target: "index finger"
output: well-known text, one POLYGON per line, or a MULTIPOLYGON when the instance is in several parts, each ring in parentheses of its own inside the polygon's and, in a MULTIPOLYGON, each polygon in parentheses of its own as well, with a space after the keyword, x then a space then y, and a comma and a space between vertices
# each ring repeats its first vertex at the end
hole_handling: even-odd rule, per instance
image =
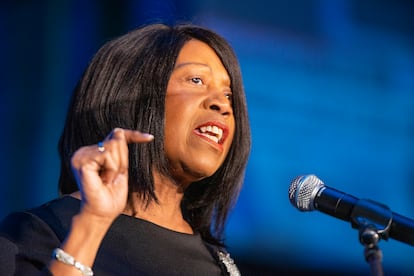
POLYGON ((151 142, 154 138, 153 134, 145 133, 136 130, 124 129, 120 128, 116 128, 113 132, 113 137, 116 138, 124 138, 128 144, 135 143, 151 142))

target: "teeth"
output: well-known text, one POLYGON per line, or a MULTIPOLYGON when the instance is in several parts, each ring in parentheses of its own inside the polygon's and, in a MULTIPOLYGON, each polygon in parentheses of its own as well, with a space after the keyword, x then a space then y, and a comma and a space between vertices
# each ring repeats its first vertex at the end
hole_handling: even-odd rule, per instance
POLYGON ((217 143, 220 141, 223 135, 223 130, 220 128, 216 126, 212 126, 210 125, 208 126, 204 126, 200 128, 200 132, 207 137, 217 143), (213 134, 215 135, 212 135, 213 134))
POLYGON ((218 143, 219 140, 217 136, 214 136, 207 133, 204 133, 202 134, 215 142, 218 143))

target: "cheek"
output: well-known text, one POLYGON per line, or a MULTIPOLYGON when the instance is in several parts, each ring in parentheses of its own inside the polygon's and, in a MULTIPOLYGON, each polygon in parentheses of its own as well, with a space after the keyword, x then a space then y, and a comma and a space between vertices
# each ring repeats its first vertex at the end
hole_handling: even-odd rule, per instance
POLYGON ((231 145, 233 141, 236 129, 236 126, 234 117, 233 117, 231 122, 230 124, 229 137, 228 141, 229 139, 229 144, 231 145))
POLYGON ((174 97, 174 99, 173 100, 169 100, 166 104, 165 111, 165 126, 166 128, 175 129, 182 127, 182 125, 186 124, 191 117, 191 115, 189 111, 188 110, 188 106, 190 105, 186 105, 184 99, 180 100, 180 97, 174 97))
MULTIPOLYGON (((169 104, 166 104, 165 123, 165 140, 164 142, 167 148, 168 146, 173 151, 179 147, 181 142, 188 137, 188 131, 190 131, 190 124, 192 116, 188 110, 185 105, 178 104, 174 101, 170 101, 169 104)), ((183 102, 182 100, 178 102, 183 102)))

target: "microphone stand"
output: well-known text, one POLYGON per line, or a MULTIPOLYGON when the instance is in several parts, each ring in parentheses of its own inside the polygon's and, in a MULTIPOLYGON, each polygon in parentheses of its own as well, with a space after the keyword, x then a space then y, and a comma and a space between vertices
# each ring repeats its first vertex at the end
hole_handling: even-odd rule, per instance
POLYGON ((382 264, 382 253, 381 249, 377 245, 380 239, 380 237, 375 226, 371 225, 361 225, 359 232, 359 240, 365 246, 364 252, 365 260, 369 263, 371 271, 371 276, 383 276, 384 274, 382 264))
POLYGON ((389 231, 392 221, 392 211, 386 206, 371 200, 359 199, 352 212, 351 217, 352 227, 359 229, 359 240, 364 247, 364 252, 365 260, 369 263, 372 276, 384 276, 382 264, 383 255, 378 245, 381 238, 387 240, 389 235, 389 231))

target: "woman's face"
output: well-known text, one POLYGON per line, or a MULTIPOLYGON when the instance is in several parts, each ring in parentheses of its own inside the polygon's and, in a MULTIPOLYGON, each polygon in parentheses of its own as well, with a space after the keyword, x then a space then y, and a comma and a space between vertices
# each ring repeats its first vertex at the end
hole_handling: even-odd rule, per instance
POLYGON ((235 121, 233 113, 231 100, 230 77, 214 50, 204 43, 197 40, 190 40, 182 48, 177 59, 176 64, 169 81, 167 89, 165 107, 165 136, 164 140, 166 155, 169 161, 172 175, 180 184, 186 185, 190 183, 212 175, 220 166, 226 157, 232 142, 235 129, 235 121))

